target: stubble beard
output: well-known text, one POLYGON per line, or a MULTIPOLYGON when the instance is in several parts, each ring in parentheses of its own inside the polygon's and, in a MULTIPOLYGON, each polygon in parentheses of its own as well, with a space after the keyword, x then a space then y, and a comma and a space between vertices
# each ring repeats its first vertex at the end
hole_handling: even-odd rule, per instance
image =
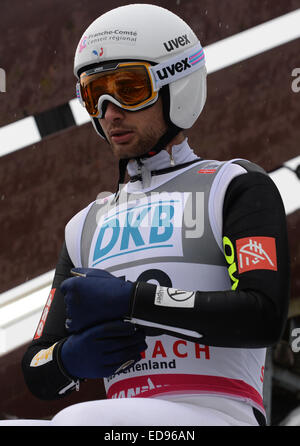
POLYGON ((133 141, 129 143, 121 144, 115 144, 112 142, 110 142, 111 148, 115 156, 119 159, 126 159, 142 157, 152 150, 166 130, 167 129, 162 127, 158 130, 159 129, 148 128, 146 132, 142 135, 136 133, 133 141))

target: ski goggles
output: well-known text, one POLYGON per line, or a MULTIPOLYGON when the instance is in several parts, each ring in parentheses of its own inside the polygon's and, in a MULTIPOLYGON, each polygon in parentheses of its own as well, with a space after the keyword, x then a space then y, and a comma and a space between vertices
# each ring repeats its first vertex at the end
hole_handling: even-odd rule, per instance
POLYGON ((205 59, 203 49, 199 42, 198 44, 181 54, 171 58, 164 62, 156 65, 152 65, 148 62, 139 61, 133 62, 116 62, 116 66, 108 65, 103 65, 86 71, 81 74, 76 89, 77 96, 81 103, 86 109, 90 116, 94 118, 103 118, 103 102, 109 100, 125 110, 136 111, 153 104, 158 98, 158 92, 162 86, 186 76, 202 67, 205 63, 205 59))

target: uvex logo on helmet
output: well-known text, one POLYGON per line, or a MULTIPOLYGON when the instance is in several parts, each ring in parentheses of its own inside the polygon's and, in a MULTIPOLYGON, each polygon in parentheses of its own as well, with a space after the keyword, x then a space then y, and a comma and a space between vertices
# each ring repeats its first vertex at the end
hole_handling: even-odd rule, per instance
POLYGON ((186 57, 179 62, 172 64, 161 69, 156 71, 156 73, 160 80, 166 79, 170 76, 174 76, 175 74, 186 70, 187 69, 191 68, 191 66, 188 61, 188 57, 186 57))
POLYGON ((189 38, 188 40, 187 34, 184 34, 184 35, 177 37, 176 38, 163 43, 163 44, 168 52, 169 52, 180 47, 180 46, 184 46, 190 43, 189 38))

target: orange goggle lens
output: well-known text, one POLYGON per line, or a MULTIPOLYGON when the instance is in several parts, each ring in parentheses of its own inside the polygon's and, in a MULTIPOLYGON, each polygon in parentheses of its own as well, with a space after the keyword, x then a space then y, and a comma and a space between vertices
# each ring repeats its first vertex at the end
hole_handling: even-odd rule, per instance
POLYGON ((91 116, 95 116, 99 115, 98 104, 99 98, 104 95, 110 95, 119 103, 122 108, 134 110, 141 108, 157 96, 157 92, 153 91, 152 81, 148 70, 149 64, 143 63, 119 64, 116 68, 91 74, 90 72, 85 72, 81 74, 80 79, 81 96, 87 110, 91 116))

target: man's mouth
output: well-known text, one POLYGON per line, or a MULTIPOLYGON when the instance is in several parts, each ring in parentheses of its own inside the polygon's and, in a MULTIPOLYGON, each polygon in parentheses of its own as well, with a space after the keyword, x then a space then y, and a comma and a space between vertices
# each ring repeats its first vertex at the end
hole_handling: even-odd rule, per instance
POLYGON ((129 142, 133 136, 134 134, 134 132, 130 130, 124 130, 122 129, 118 130, 118 129, 110 132, 110 137, 112 142, 119 144, 123 144, 129 142))

